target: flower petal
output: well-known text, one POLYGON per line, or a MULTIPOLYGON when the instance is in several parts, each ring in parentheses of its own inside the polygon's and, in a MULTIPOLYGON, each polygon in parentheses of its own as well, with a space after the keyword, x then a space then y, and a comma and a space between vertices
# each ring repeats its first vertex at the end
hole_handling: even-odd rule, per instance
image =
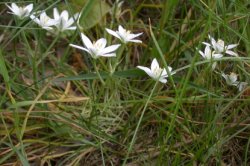
POLYGON ((227 50, 230 49, 234 48, 238 46, 238 44, 231 44, 227 46, 226 47, 227 50))
POLYGON ((159 68, 159 64, 156 58, 154 58, 151 64, 151 70, 153 71, 154 70, 158 70, 159 68))
POLYGON ((90 54, 91 54, 89 50, 83 47, 77 45, 71 44, 69 44, 70 46, 87 52, 90 54))
MULTIPOLYGON (((164 68, 161 74, 161 77, 168 77, 168 75, 166 69, 164 68)), ((171 71, 170 70, 170 72, 171 72, 171 71)))
POLYGON ((26 6, 25 9, 27 9, 29 13, 33 10, 33 4, 30 4, 26 6))
POLYGON ((71 26, 73 27, 68 27, 65 29, 70 30, 74 30, 78 27, 74 26, 71 26))
POLYGON ((131 34, 129 35, 129 39, 132 39, 137 37, 143 34, 144 33, 140 33, 136 34, 131 34))
POLYGON ((140 40, 128 40, 128 41, 136 43, 142 43, 142 41, 140 40))
POLYGON ((224 79, 227 80, 228 78, 228 76, 224 73, 221 74, 224 79))
POLYGON ((211 46, 211 44, 206 42, 202 42, 203 44, 207 46, 211 46))
POLYGON ((155 79, 155 76, 152 72, 148 67, 140 66, 138 66, 136 67, 144 71, 151 77, 155 79))
POLYGON ((200 55, 204 58, 206 58, 204 53, 203 52, 199 50, 200 55))
POLYGON ((54 19, 58 20, 60 17, 59 13, 57 8, 55 8, 54 7, 53 12, 54 19))
POLYGON ((99 47, 99 49, 104 49, 107 43, 107 40, 105 38, 101 38, 99 39, 98 39, 94 45, 99 47))
POLYGON ((120 36, 114 31, 110 29, 106 28, 106 31, 110 34, 121 40, 120 36))
POLYGON ((18 14, 19 12, 19 8, 15 3, 11 3, 11 6, 13 13, 18 14))
POLYGON ((70 19, 69 18, 69 14, 67 10, 65 10, 61 13, 61 17, 65 19, 66 20, 70 19))
POLYGON ((211 57, 211 50, 209 46, 206 46, 205 49, 204 54, 207 59, 210 59, 211 57))
POLYGON ((209 38, 213 47, 215 48, 217 43, 216 42, 214 38, 209 35, 209 38))
POLYGON ((126 29, 125 29, 120 25, 119 24, 118 29, 119 33, 124 34, 126 33, 126 29))
POLYGON ((233 56, 238 56, 238 54, 230 50, 226 50, 226 53, 233 56))
POLYGON ((223 55, 221 54, 214 54, 211 56, 215 59, 218 59, 223 57, 223 55))
POLYGON ((108 54, 103 54, 99 56, 108 57, 115 57, 117 55, 115 53, 112 53, 108 54))
POLYGON ((165 84, 166 82, 167 84, 167 79, 166 78, 162 78, 162 76, 159 80, 160 82, 165 84))
POLYGON ((107 53, 114 52, 116 50, 120 47, 120 44, 115 44, 117 45, 112 45, 103 49, 102 52, 102 53, 106 54, 107 53))
POLYGON ((82 33, 81 32, 81 37, 84 45, 88 48, 93 48, 93 45, 89 38, 82 33))

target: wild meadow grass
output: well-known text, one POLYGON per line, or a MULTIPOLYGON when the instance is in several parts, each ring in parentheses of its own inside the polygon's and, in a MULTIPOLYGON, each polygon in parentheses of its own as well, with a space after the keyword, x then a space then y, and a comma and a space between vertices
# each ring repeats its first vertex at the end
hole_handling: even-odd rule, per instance
POLYGON ((0 1, 0 128, 0 165, 99 165, 130 166, 151 165, 250 165, 250 97, 250 30, 249 25, 250 13, 250 0, 164 0, 127 0, 122 3, 114 0, 66 0, 6 1, 0 1), (10 10, 14 1, 19 8, 16 13, 10 10), (42 12, 48 16, 41 18, 42 12), (62 10, 68 10, 68 15, 62 10))

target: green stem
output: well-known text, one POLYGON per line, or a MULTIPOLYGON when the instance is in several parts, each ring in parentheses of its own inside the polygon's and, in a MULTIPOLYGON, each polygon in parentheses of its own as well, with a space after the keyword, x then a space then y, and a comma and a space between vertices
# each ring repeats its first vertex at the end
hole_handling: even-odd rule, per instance
POLYGON ((48 56, 48 52, 53 48, 51 47, 55 47, 54 46, 57 42, 60 37, 60 32, 55 39, 54 39, 50 45, 46 50, 42 57, 41 56, 41 60, 40 58, 37 64, 37 67, 42 61, 42 60, 48 56))
POLYGON ((112 67, 110 72, 112 75, 115 71, 121 60, 123 52, 124 52, 126 45, 127 44, 122 44, 119 49, 116 55, 115 61, 113 65, 111 65, 112 67))
POLYGON ((150 99, 151 99, 157 85, 159 81, 157 81, 154 85, 154 86, 147 100, 142 112, 139 120, 135 130, 134 134, 130 143, 130 145, 124 161, 122 165, 125 166, 126 163, 130 153, 132 149, 135 142, 136 136, 138 131, 144 115, 147 107, 149 103, 150 99))
POLYGON ((93 60, 93 65, 98 77, 103 85, 105 85, 105 82, 102 78, 100 74, 96 65, 96 59, 93 60))
POLYGON ((31 60, 30 60, 32 67, 32 71, 34 82, 35 88, 38 89, 37 81, 38 79, 37 72, 36 57, 34 53, 33 55, 32 49, 29 44, 28 40, 24 32, 22 30, 22 34, 21 32, 23 38, 25 42, 27 47, 28 47, 28 51, 30 55, 31 59, 30 57, 31 60))

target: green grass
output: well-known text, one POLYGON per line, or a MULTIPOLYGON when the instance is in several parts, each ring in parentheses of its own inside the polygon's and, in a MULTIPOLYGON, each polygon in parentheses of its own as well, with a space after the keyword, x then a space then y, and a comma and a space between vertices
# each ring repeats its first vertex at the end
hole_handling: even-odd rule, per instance
POLYGON ((129 165, 250 165, 250 153, 249 149, 250 139, 249 129, 250 125, 250 110, 249 85, 244 91, 239 92, 237 87, 228 85, 220 74, 234 72, 238 74, 238 80, 250 83, 250 45, 249 10, 250 2, 246 0, 231 1, 223 0, 186 1, 166 0, 128 0, 123 3, 121 15, 114 14, 118 10, 114 5, 114 1, 66 0, 65 2, 48 0, 44 1, 17 1, 23 4, 34 3, 34 10, 46 10, 50 16, 54 7, 58 7, 61 11, 66 8, 72 15, 76 12, 81 12, 80 25, 76 31, 70 32, 66 35, 48 36, 46 31, 38 26, 28 19, 20 20, 9 13, 5 3, 10 1, 0 2, 0 35, 5 35, 0 44, 0 161, 0 165, 129 165), (69 46, 70 43, 81 45, 80 32, 84 32, 92 41, 104 37, 108 39, 108 45, 120 42, 106 32, 104 28, 117 29, 119 24, 135 33, 144 32, 139 38, 144 43, 140 44, 130 43, 119 50, 117 54, 121 59, 101 57, 94 62, 90 55, 69 46), (221 38, 226 44, 239 43, 235 50, 240 57, 226 56, 218 60, 216 70, 211 70, 211 61, 202 59, 196 48, 204 50, 203 41, 208 41, 208 33, 216 39, 221 38), (137 65, 148 66, 155 57, 160 62, 160 66, 164 67, 171 66, 177 73, 169 78, 166 84, 154 81, 142 71, 136 68, 137 65), (114 73, 110 72, 117 62, 114 73))

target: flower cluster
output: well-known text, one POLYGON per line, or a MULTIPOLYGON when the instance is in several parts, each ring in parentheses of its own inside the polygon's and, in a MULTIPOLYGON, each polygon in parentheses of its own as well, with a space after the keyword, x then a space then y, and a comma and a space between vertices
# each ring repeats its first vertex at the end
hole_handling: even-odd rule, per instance
POLYGON ((54 33, 58 33, 63 32, 67 30, 75 30, 77 26, 73 26, 73 25, 79 14, 77 12, 73 17, 69 17, 69 14, 67 10, 62 11, 61 14, 59 12, 57 8, 54 8, 53 11, 53 16, 54 18, 49 17, 46 13, 45 11, 37 12, 33 12, 33 4, 30 4, 26 6, 18 6, 14 3, 12 3, 11 6, 10 6, 6 4, 7 7, 11 10, 11 14, 16 15, 18 18, 23 19, 29 17, 42 28, 54 33))
MULTIPOLYGON (((225 42, 219 38, 217 42, 213 37, 212 38, 209 34, 208 36, 210 40, 210 43, 205 42, 201 42, 205 45, 206 45, 204 52, 199 50, 200 55, 205 59, 213 61, 214 60, 222 58, 225 55, 223 54, 227 54, 233 56, 238 56, 238 54, 232 51, 231 50, 231 49, 236 47, 239 44, 235 44, 225 45, 225 42)), ((216 62, 213 62, 212 65, 212 69, 215 69, 216 65, 216 62)))
MULTIPOLYGON (((16 15, 19 19, 30 18, 43 29, 58 35, 59 33, 70 30, 76 30, 77 27, 74 24, 80 15, 77 12, 74 16, 70 17, 68 11, 64 10, 60 13, 57 8, 53 8, 53 17, 49 17, 45 11, 33 12, 33 3, 26 6, 19 6, 12 2, 11 5, 6 5, 9 9, 11 14, 16 15)), ((130 42, 137 43, 142 43, 142 41, 137 39, 137 37, 141 36, 143 33, 132 34, 130 30, 127 30, 120 25, 119 25, 117 30, 113 30, 106 28, 105 29, 107 33, 117 38, 121 43, 107 46, 107 39, 101 38, 97 40, 92 42, 84 33, 81 33, 81 38, 83 46, 81 46, 74 44, 70 44, 70 46, 84 51, 88 53, 93 59, 97 59, 100 57, 116 57, 116 52, 121 45, 125 45, 130 42)), ((226 55, 235 56, 239 55, 235 52, 231 50, 239 44, 232 44, 226 45, 224 41, 220 39, 216 41, 212 36, 208 35, 210 42, 202 42, 205 46, 204 51, 198 50, 199 54, 206 60, 211 60, 213 71, 216 67, 216 62, 213 61, 221 58, 226 55)), ((138 69, 142 70, 153 79, 162 83, 166 83, 169 76, 175 74, 170 66, 166 68, 161 68, 157 60, 153 59, 152 63, 150 68, 142 66, 137 66, 138 69)), ((229 75, 222 72, 220 72, 222 77, 225 79, 227 84, 232 86, 236 86, 241 92, 247 84, 246 82, 241 82, 237 81, 237 75, 232 72, 229 75)), ((117 5, 120 9, 122 2, 117 5)), ((120 59, 116 60, 119 61, 120 59)))
MULTIPOLYGON (((232 51, 231 49, 232 49, 239 45, 237 44, 233 44, 225 45, 225 43, 223 40, 219 39, 217 41, 212 37, 209 34, 208 37, 210 39, 210 43, 205 42, 201 42, 206 46, 204 51, 205 52, 203 52, 199 50, 200 55, 205 59, 213 61, 214 60, 222 58, 224 55, 225 54, 238 57, 238 55, 237 53, 232 51)), ((232 71, 229 75, 222 72, 221 76, 225 79, 226 83, 231 86, 235 86, 237 87, 239 91, 241 91, 246 87, 247 83, 245 82, 241 82, 237 81, 237 74, 236 74, 233 72, 232 71)), ((216 66, 216 62, 212 62, 212 69, 214 70, 216 66)))
MULTIPOLYGON (((84 47, 73 44, 70 44, 70 46, 83 50, 90 54, 92 58, 96 59, 101 56, 106 57, 114 57, 117 55, 113 52, 115 51, 119 48, 121 44, 112 45, 108 47, 106 47, 107 41, 104 37, 92 43, 88 37, 82 33, 81 32, 81 37, 84 47)), ((166 69, 163 69, 159 67, 159 62, 155 59, 154 58, 151 65, 151 69, 146 67, 140 66, 136 67, 144 71, 152 78, 157 81, 159 81, 166 84, 168 75, 166 69)), ((117 38, 124 44, 131 42, 138 43, 142 43, 142 41, 135 38, 143 34, 142 33, 134 34, 133 34, 128 30, 124 29, 120 24, 117 31, 116 31, 106 28, 106 31, 113 36, 117 38)), ((171 74, 171 75, 176 73, 172 72, 172 68, 168 66, 168 69, 171 74)))
MULTIPOLYGON (((86 47, 79 46, 74 44, 70 44, 70 46, 83 50, 90 54, 92 58, 96 59, 101 56, 106 57, 114 57, 117 55, 113 52, 115 51, 119 48, 121 44, 117 44, 106 47, 107 41, 105 38, 102 38, 98 40, 95 42, 91 42, 89 38, 85 35, 82 33, 81 32, 81 37, 83 44, 86 47)), ((133 34, 128 31, 125 29, 120 25, 119 26, 119 30, 117 31, 116 32, 109 29, 106 29, 108 33, 109 33, 118 38, 121 42, 125 44, 129 42, 141 43, 143 41, 133 39, 141 35, 142 33, 137 34, 133 34)))

